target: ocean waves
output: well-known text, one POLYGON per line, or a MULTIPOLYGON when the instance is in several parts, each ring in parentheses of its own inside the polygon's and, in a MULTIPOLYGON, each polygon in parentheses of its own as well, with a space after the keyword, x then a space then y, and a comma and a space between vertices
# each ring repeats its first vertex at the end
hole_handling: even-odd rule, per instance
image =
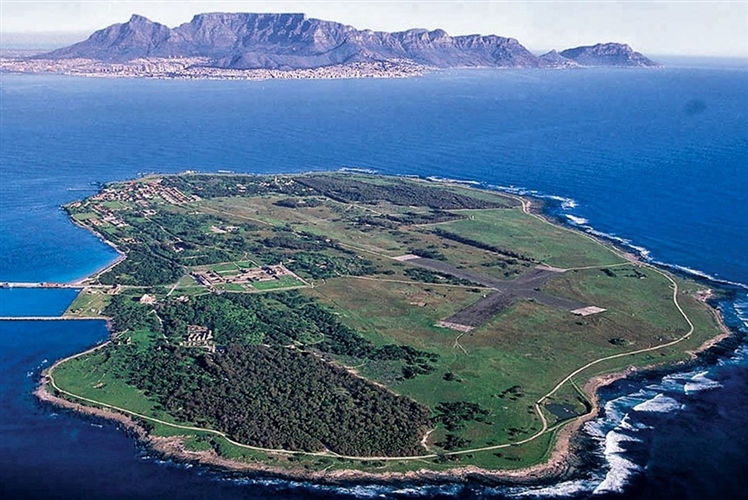
MULTIPOLYGON (((719 363, 683 373, 676 373, 635 382, 627 381, 602 390, 603 398, 607 398, 602 415, 584 426, 584 432, 599 444, 597 453, 605 458, 605 477, 593 490, 594 494, 626 491, 631 482, 646 471, 653 461, 653 453, 656 449, 655 440, 664 427, 672 428, 677 415, 689 414, 689 421, 707 417, 702 415, 704 394, 723 389, 722 379, 729 377, 734 367, 748 365, 748 346, 742 345, 732 357, 722 359, 719 363)), ((682 432, 690 432, 686 425, 682 432)))

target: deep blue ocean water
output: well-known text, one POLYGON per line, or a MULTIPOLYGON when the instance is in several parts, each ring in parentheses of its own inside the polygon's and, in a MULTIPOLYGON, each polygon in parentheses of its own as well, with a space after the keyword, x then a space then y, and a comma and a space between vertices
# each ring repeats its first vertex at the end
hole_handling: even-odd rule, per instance
MULTIPOLYGON (((95 193, 98 183, 129 178, 142 173, 194 170, 272 173, 353 167, 393 174, 434 176, 475 181, 484 185, 532 191, 549 199, 552 214, 581 228, 609 235, 655 261, 731 283, 732 297, 719 304, 731 326, 746 331, 748 268, 748 70, 671 68, 651 71, 611 70, 555 71, 455 71, 406 80, 229 82, 225 81, 163 81, 8 75, 0 78, 0 281, 72 281, 95 271, 115 258, 113 250, 66 219, 59 205, 95 193)), ((206 470, 160 461, 111 424, 88 420, 38 404, 30 394, 41 366, 106 338, 103 322, 0 322, 2 412, 0 416, 0 482, 6 493, 25 498, 161 498, 176 490, 185 498, 279 498, 372 496, 411 497, 621 496, 652 498, 733 498, 748 484, 748 355, 745 347, 724 354, 717 362, 680 373, 620 383, 605 391, 606 413, 586 428, 600 463, 575 480, 539 489, 489 487, 481 485, 396 486, 356 485, 334 488, 257 477, 231 478, 206 470)), ((55 315, 72 296, 45 290, 0 293, 0 310, 19 315, 55 315)))
POLYGON ((30 288, 0 288, 0 317, 13 316, 17 317, 32 316, 36 317, 49 316, 58 316, 62 314, 79 293, 80 289, 45 289, 41 290, 30 288))

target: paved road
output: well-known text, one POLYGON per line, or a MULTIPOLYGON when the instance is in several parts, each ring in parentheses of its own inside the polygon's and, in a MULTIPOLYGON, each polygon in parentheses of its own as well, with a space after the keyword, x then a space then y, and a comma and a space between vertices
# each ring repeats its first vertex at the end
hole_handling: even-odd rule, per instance
POLYGON ((462 270, 442 261, 424 258, 414 258, 406 261, 407 263, 469 281, 495 290, 479 301, 463 309, 444 321, 450 323, 472 327, 477 327, 483 324, 518 300, 527 299, 553 307, 569 311, 575 310, 589 305, 577 301, 548 294, 540 290, 551 278, 559 274, 559 270, 553 270, 546 267, 537 267, 511 281, 506 281, 469 271, 462 270))

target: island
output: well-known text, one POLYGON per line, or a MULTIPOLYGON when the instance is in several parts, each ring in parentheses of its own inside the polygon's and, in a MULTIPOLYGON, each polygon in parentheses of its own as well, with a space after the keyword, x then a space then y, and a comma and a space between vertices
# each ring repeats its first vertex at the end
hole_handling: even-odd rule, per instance
POLYGON ((64 317, 108 319, 111 340, 56 363, 44 372, 37 394, 42 400, 120 421, 159 452, 182 460, 320 481, 492 477, 502 480, 529 481, 574 470, 574 432, 598 411, 596 388, 639 369, 682 364, 726 333, 717 315, 704 301, 709 292, 701 285, 645 263, 588 234, 555 223, 542 215, 542 201, 445 180, 382 176, 359 172, 322 172, 289 175, 187 174, 155 175, 104 185, 99 193, 63 207, 74 222, 100 236, 120 252, 121 259, 78 284, 83 288, 64 317))
POLYGON ((393 33, 359 29, 336 22, 310 18, 301 13, 215 13, 196 14, 191 21, 172 28, 135 14, 127 22, 115 24, 95 32, 87 40, 43 54, 0 58, 0 72, 51 73, 86 76, 166 78, 173 79, 245 79, 254 80, 277 79, 398 78, 418 76, 442 68, 573 68, 597 66, 639 68, 659 67, 655 62, 623 43, 599 43, 536 56, 513 38, 491 35, 474 35, 451 36, 443 30, 412 29, 393 33))

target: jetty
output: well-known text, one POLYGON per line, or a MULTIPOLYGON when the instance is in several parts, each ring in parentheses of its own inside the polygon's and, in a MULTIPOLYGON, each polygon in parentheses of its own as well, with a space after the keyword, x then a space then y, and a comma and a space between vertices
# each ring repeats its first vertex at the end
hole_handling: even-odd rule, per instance
POLYGON ((52 288, 56 289, 60 288, 77 289, 85 287, 84 285, 71 283, 38 282, 37 282, 0 282, 0 288, 52 288))
POLYGON ((89 316, 85 317, 69 316, 0 316, 0 321, 68 321, 91 320, 108 320, 109 318, 101 316, 89 316))

